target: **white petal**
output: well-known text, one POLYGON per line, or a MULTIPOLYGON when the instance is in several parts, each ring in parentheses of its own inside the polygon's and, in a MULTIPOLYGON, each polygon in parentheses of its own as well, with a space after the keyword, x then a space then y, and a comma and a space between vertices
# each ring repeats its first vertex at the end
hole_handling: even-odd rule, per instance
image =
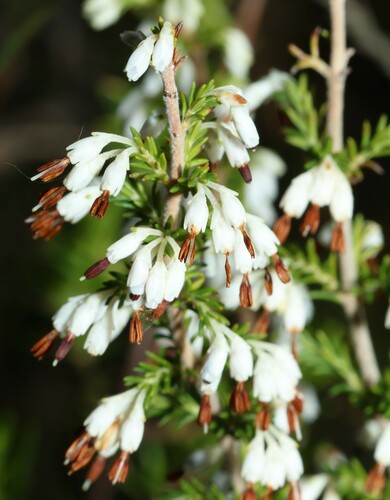
POLYGON ((150 64, 150 60, 157 37, 157 35, 151 35, 141 42, 135 50, 131 55, 126 65, 125 70, 127 77, 130 81, 137 81, 147 70, 150 64))

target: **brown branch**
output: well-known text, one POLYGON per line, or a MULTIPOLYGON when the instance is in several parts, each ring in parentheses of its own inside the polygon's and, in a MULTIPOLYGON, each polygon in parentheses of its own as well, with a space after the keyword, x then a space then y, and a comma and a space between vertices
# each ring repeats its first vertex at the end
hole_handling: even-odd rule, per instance
MULTIPOLYGON (((358 270, 355 257, 352 227, 351 221, 347 221, 342 224, 345 242, 345 252, 341 254, 339 260, 340 266, 341 282, 344 292, 343 307, 348 320, 352 344, 354 348, 356 357, 363 380, 369 386, 374 385, 381 378, 363 303, 352 291, 356 287, 358 280, 358 270)), ((333 151, 338 153, 343 147, 343 126, 344 96, 348 62, 351 53, 346 46, 346 0, 329 0, 331 24, 331 42, 330 73, 328 79, 328 104, 327 129, 333 141, 333 151)))
MULTIPOLYGON (((168 121, 171 144, 170 186, 174 185, 177 181, 181 174, 184 166, 185 138, 185 132, 180 118, 179 97, 175 79, 176 64, 175 61, 176 52, 172 62, 164 72, 162 76, 164 89, 164 100, 168 121)), ((183 315, 180 309, 170 307, 168 311, 168 316, 173 338, 181 353, 181 361, 183 368, 192 368, 194 365, 194 357, 185 331, 183 315)), ((164 211, 163 220, 165 224, 171 217, 173 226, 176 227, 180 213, 180 206, 182 198, 182 193, 168 193, 164 211)))

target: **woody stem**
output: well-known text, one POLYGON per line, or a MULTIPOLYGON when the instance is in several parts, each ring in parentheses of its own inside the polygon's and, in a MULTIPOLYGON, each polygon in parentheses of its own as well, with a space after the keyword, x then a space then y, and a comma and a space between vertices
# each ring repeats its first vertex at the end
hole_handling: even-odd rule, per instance
MULTIPOLYGON (((373 345, 364 305, 362 299, 353 293, 358 281, 358 269, 355 257, 352 224, 350 220, 343 223, 343 232, 345 243, 345 252, 341 253, 339 259, 342 288, 344 292, 343 307, 348 320, 351 340, 362 377, 366 385, 371 386, 378 382, 380 378, 380 373, 373 345)), ((346 0, 330 0, 331 38, 330 70, 328 80, 328 104, 327 127, 328 133, 333 141, 333 152, 337 152, 343 149, 343 123, 344 97, 348 60, 348 51, 346 45, 346 0)))

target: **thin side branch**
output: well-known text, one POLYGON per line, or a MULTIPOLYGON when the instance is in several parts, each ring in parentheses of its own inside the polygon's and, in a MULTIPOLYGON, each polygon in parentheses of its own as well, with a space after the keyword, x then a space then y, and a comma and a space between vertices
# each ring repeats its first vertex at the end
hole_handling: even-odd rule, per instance
MULTIPOLYGON (((343 302, 343 306, 348 320, 352 344, 354 348, 356 357, 363 380, 369 386, 376 384, 380 378, 380 373, 374 349, 363 303, 352 291, 358 282, 358 270, 355 257, 352 227, 351 221, 347 221, 342 224, 346 249, 344 253, 340 254, 340 265, 341 281, 343 289, 346 293, 343 302)), ((343 122, 345 85, 347 74, 348 61, 352 52, 346 48, 346 0, 330 0, 331 40, 330 73, 328 79, 328 103, 327 130, 333 141, 333 151, 338 153, 343 147, 343 122)))

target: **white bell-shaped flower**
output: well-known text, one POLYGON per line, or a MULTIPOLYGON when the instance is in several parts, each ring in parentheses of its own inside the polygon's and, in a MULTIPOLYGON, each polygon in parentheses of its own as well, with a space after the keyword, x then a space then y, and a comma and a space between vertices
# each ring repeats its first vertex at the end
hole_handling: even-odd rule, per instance
POLYGON ((155 43, 157 39, 157 35, 151 35, 141 42, 131 55, 126 65, 125 70, 127 77, 130 81, 137 81, 147 70, 149 66, 155 43))
POLYGON ((251 483, 259 483, 262 479, 262 473, 264 465, 265 452, 265 448, 264 431, 257 431, 256 435, 252 441, 249 444, 242 466, 241 471, 241 475, 246 482, 251 483))
POLYGON ((229 361, 230 375, 235 381, 244 382, 248 380, 253 374, 253 357, 250 345, 242 338, 232 332, 230 335, 230 350, 229 361))
POLYGON ((145 287, 145 294, 146 298, 145 303, 146 307, 154 309, 161 303, 164 298, 164 293, 166 284, 167 272, 167 268, 164 262, 158 260, 151 269, 145 287))
POLYGON ((202 186, 199 186, 196 194, 189 200, 188 204, 188 208, 185 216, 183 225, 184 229, 188 229, 192 233, 197 234, 200 232, 204 232, 206 228, 209 214, 209 208, 208 210, 207 200, 202 186))
POLYGON ((206 360, 201 370, 200 376, 201 378, 201 385, 200 390, 203 395, 210 395, 216 392, 222 376, 229 352, 229 347, 224 335, 219 332, 217 332, 214 339, 209 348, 206 360))
POLYGON ((158 72, 163 73, 167 67, 168 67, 172 60, 174 48, 174 30, 170 22, 165 22, 158 36, 157 42, 154 47, 152 58, 152 65, 158 72))
POLYGON ((123 151, 109 164, 104 173, 102 179, 101 186, 101 190, 107 190, 113 196, 117 196, 121 190, 125 181, 127 173, 129 169, 129 156, 133 148, 128 148, 123 151))
POLYGON ((144 227, 139 227, 115 242, 107 249, 106 256, 110 263, 115 263, 122 259, 128 257, 137 251, 143 241, 149 236, 161 236, 161 231, 148 228, 144 227))
POLYGON ((75 224, 78 222, 88 214, 92 206, 94 201, 102 193, 99 187, 100 181, 99 179, 93 179, 89 186, 76 193, 71 192, 67 194, 59 200, 56 207, 59 213, 64 219, 66 221, 75 224))
POLYGON ((164 296, 164 300, 171 302, 178 297, 183 287, 185 279, 186 266, 184 262, 179 261, 177 258, 173 258, 170 262, 167 267, 167 271, 165 285, 164 296))

